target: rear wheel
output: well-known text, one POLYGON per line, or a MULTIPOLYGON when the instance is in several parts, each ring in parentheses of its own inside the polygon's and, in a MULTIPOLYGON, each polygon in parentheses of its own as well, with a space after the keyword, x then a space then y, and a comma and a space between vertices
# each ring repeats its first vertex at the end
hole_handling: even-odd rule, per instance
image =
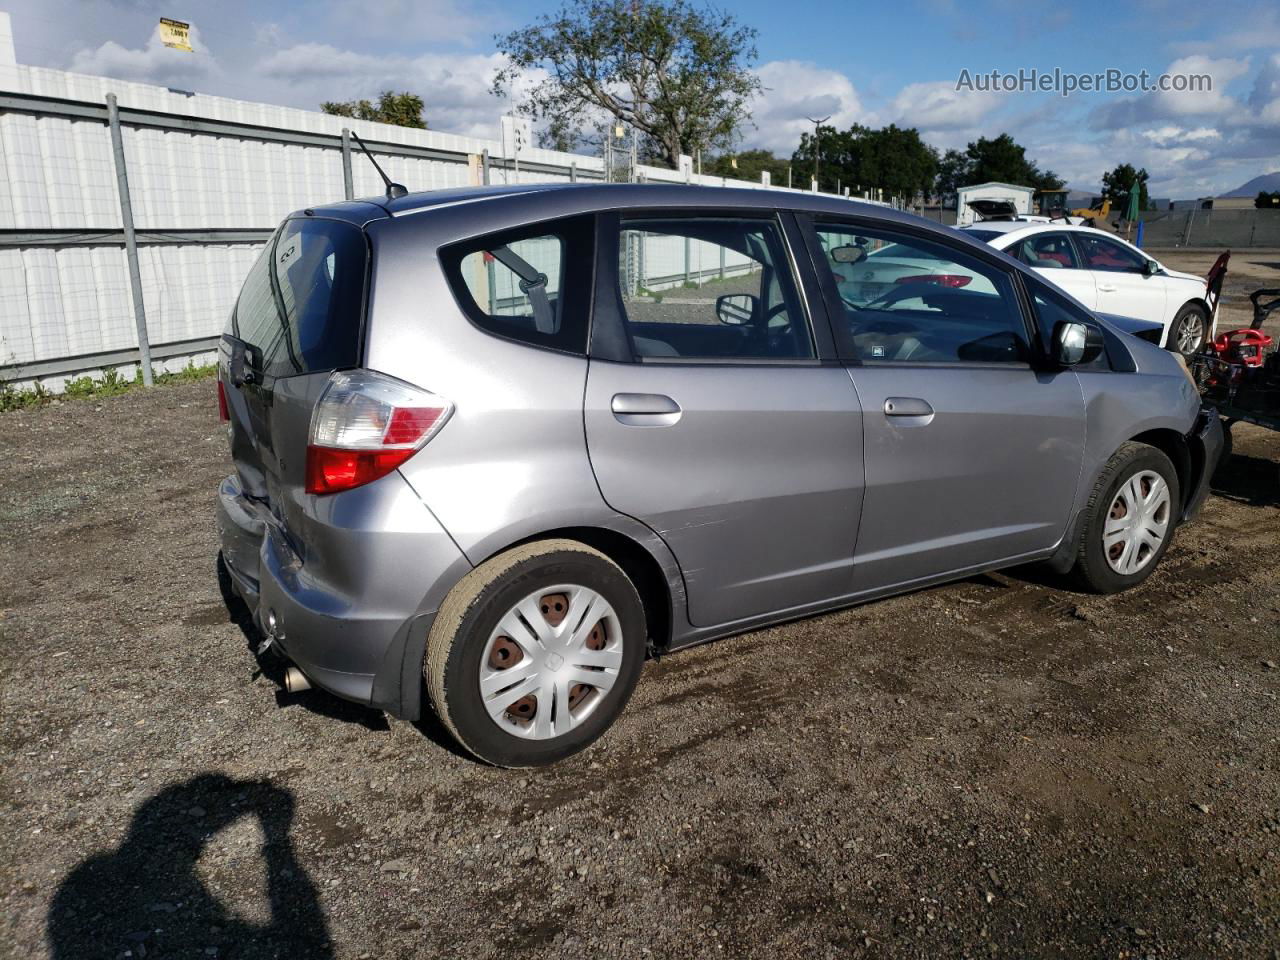
POLYGON ((1167 342, 1167 348, 1180 354, 1188 360, 1198 352, 1203 344, 1207 325, 1207 315, 1203 308, 1194 304, 1188 304, 1179 311, 1170 327, 1167 342))
POLYGON ((1100 593, 1118 592, 1140 583, 1152 573, 1167 549, 1177 524, 1181 501, 1177 474, 1170 459, 1155 447, 1135 442, 1125 442, 1109 460, 1097 482, 1087 507, 1075 567, 1076 574, 1086 587, 1100 593))
POLYGON ((603 554, 574 540, 551 540, 517 547, 477 567, 453 589, 440 609, 428 640, 424 674, 435 711, 456 739, 472 754, 495 765, 511 767, 548 764, 577 752, 599 737, 622 711, 638 679, 645 655, 646 623, 638 593, 623 571, 603 554))

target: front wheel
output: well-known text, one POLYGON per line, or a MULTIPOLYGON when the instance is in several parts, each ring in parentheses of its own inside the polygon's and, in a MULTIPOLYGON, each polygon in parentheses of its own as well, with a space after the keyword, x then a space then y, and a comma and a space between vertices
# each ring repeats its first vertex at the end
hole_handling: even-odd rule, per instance
POLYGON ((1101 593, 1114 593, 1141 583, 1152 573, 1167 549, 1177 524, 1181 500, 1177 474, 1170 459, 1157 448, 1137 442, 1125 442, 1109 460, 1098 479, 1087 507, 1075 565, 1076 575, 1088 589, 1101 593))
POLYGON ((1208 325, 1206 313, 1202 307, 1194 304, 1188 304, 1179 311, 1170 327, 1167 342, 1167 349, 1181 354, 1187 361, 1198 352, 1203 344, 1208 325))
POLYGON ((478 566, 451 591, 437 616, 428 639, 424 673, 431 702, 443 723, 463 747, 484 761, 503 767, 537 766, 555 762, 583 749, 604 733, 622 711, 638 679, 646 650, 646 622, 641 600, 627 575, 605 555, 575 540, 549 540, 514 548, 478 566))

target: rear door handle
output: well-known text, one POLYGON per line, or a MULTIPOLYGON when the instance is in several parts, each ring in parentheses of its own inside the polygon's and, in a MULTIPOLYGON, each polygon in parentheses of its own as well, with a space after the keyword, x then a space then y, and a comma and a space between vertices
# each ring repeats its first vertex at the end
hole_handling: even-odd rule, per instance
POLYGON ((669 396, 658 394, 620 393, 612 398, 611 409, 614 416, 621 424, 635 426, 666 426, 673 425, 681 418, 682 410, 678 403, 669 396))
POLYGON ((930 404, 923 399, 908 397, 890 397, 884 401, 884 412, 886 416, 897 417, 931 417, 934 411, 930 404))
POLYGON ((1099 292, 1109 293, 1111 292, 1115 292, 1117 288, 1113 285, 1101 285, 1101 283, 1098 287, 1099 292))

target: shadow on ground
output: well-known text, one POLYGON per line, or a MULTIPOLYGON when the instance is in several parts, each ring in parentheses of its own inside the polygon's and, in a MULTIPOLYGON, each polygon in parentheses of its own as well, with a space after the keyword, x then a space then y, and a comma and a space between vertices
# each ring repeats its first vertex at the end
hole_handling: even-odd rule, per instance
POLYGON ((1214 494, 1251 506, 1280 506, 1280 464, 1270 459, 1233 453, 1223 458, 1211 481, 1211 487, 1214 494))
POLYGON ((96 855, 79 864, 60 886, 49 910, 47 932, 54 960, 160 956, 232 956, 248 958, 287 957, 302 960, 325 960, 334 954, 315 886, 296 860, 290 834, 294 811, 294 795, 265 781, 244 781, 209 773, 166 788, 138 808, 126 837, 115 851, 96 855), (251 924, 233 913, 207 889, 194 868, 210 839, 242 818, 255 818, 262 829, 269 922, 251 924))

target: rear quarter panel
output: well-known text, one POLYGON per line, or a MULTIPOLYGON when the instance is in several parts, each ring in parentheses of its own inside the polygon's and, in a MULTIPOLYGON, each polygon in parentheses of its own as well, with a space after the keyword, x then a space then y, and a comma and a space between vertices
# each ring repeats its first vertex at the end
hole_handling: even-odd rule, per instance
POLYGON ((442 212, 417 216, 414 223, 385 221, 370 226, 374 253, 373 293, 370 301, 366 362, 370 367, 436 392, 455 404, 451 418, 427 446, 400 470, 472 563, 478 563, 516 541, 554 529, 572 526, 605 526, 617 517, 600 496, 587 456, 582 408, 588 362, 582 357, 519 344, 485 333, 471 324, 455 300, 436 255, 441 239, 454 240, 448 228, 454 218, 442 212))

